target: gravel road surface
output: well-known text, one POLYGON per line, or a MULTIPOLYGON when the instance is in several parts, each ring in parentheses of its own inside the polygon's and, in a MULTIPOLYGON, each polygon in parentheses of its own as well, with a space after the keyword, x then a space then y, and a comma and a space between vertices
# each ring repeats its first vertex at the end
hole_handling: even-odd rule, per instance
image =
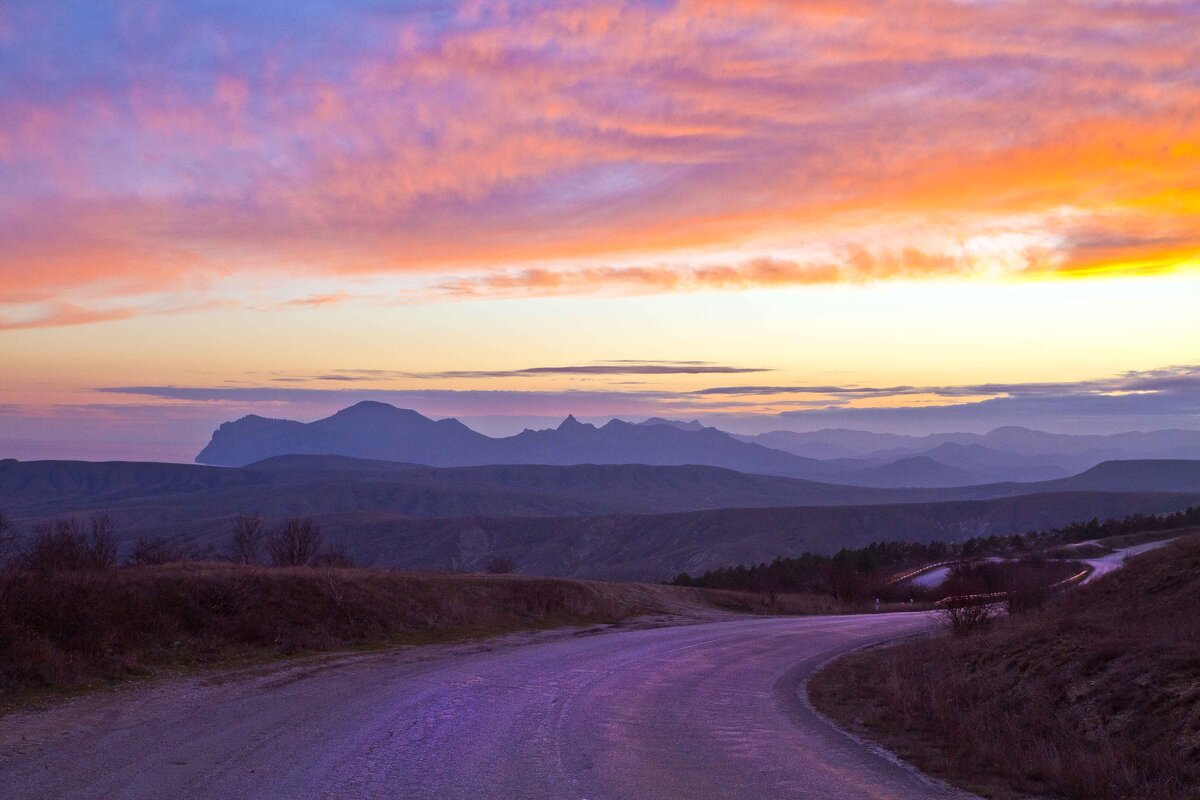
POLYGON ((5 798, 289 798, 436 798, 721 799, 912 800, 965 797, 833 728, 803 701, 802 681, 828 658, 863 645, 920 631, 933 623, 923 613, 839 617, 754 618, 654 629, 528 634, 524 641, 408 650, 327 660, 231 676, 171 680, 83 697, 46 710, 15 713, 0 718, 0 793, 5 798))

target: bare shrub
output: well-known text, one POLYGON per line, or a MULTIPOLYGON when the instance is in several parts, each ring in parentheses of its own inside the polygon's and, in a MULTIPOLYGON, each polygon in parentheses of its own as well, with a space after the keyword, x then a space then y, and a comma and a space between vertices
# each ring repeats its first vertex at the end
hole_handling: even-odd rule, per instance
POLYGON ((189 533, 174 537, 151 536, 139 538, 127 560, 127 564, 134 566, 156 565, 179 562, 202 560, 211 554, 208 549, 200 547, 189 533))
POLYGON ((485 566, 485 570, 489 573, 494 574, 504 574, 513 572, 516 568, 516 563, 514 559, 505 555, 495 555, 489 559, 485 566))
POLYGON ((283 521, 278 529, 266 541, 267 550, 274 565, 283 567, 307 565, 320 551, 322 540, 320 528, 311 518, 290 518, 283 521))
POLYGON ((344 543, 338 543, 327 548, 318 553, 311 559, 310 564, 315 567, 336 568, 349 568, 355 566, 354 561, 344 543))
POLYGON ((25 568, 41 572, 48 572, 90 569, 107 569, 115 566, 117 549, 114 524, 106 513, 94 515, 88 525, 73 517, 57 519, 35 525, 22 561, 25 568))
POLYGON ((4 514, 0 513, 0 569, 7 567, 17 553, 19 540, 19 535, 16 528, 4 514))
POLYGON ((260 515, 256 514, 241 514, 234 520, 232 533, 231 554, 232 560, 237 563, 250 564, 261 563, 265 532, 264 523, 260 515))
POLYGON ((979 603, 962 605, 949 605, 939 610, 939 615, 950 628, 956 636, 964 636, 979 632, 987 628, 998 613, 997 603, 979 603))
POLYGON ((117 550, 116 527, 110 515, 106 511, 93 515, 90 521, 90 532, 88 552, 92 567, 98 569, 106 569, 115 566, 117 562, 117 550))

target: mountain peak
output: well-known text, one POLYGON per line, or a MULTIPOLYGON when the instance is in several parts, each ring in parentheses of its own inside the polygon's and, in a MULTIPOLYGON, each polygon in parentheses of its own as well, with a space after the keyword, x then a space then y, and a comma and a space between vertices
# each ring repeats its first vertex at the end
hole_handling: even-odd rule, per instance
POLYGON ((700 431, 706 428, 697 418, 689 422, 677 420, 673 420, 660 417, 653 417, 636 424, 640 426, 666 426, 687 431, 700 431))
POLYGON ((367 400, 359 402, 335 413, 332 417, 344 419, 392 417, 397 418, 403 417, 414 420, 427 418, 412 409, 402 409, 387 403, 367 400))
POLYGON ((572 414, 569 414, 557 428, 558 431, 570 431, 581 430, 595 427, 591 425, 582 423, 572 414))

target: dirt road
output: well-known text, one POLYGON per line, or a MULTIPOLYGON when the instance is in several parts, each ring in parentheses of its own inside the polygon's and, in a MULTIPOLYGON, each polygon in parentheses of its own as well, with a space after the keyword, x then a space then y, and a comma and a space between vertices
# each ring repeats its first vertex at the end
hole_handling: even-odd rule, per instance
POLYGON ((748 799, 776 798, 925 800, 968 796, 935 783, 835 729, 808 708, 799 689, 808 673, 836 654, 882 639, 918 632, 932 623, 924 614, 883 614, 862 616, 748 619, 643 630, 528 635, 536 641, 518 646, 478 645, 351 657, 218 681, 209 678, 170 681, 76 700, 54 709, 0 717, 0 784, 5 798, 427 798, 748 799))

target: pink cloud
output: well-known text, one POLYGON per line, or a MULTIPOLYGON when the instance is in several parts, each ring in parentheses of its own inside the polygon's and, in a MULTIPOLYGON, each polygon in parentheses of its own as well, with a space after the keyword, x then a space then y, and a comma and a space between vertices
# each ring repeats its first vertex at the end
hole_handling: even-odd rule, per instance
MULTIPOLYGON (((782 258, 747 258, 727 267, 581 269, 573 275, 526 264, 576 259, 675 262, 697 247, 745 252, 756 240, 783 232, 851 241, 870 216, 904 216, 915 231, 953 226, 962 215, 1052 215, 1066 206, 1097 224, 1118 217, 1125 228, 1196 230, 1200 192, 1200 89, 1186 76, 1200 56, 1186 8, 1177 4, 1043 4, 922 2, 686 2, 670 6, 618 3, 534 5, 518 14, 463 4, 453 22, 433 27, 416 18, 372 19, 372 39, 342 39, 319 26, 295 33, 287 51, 235 24, 186 17, 163 42, 167 14, 121 17, 130 79, 104 82, 84 69, 78 82, 42 101, 45 91, 0 91, 0 168, 9 188, 0 206, 0 302, 39 292, 52 297, 102 286, 112 295, 188 286, 199 278, 272 270, 277 275, 426 273, 454 294, 489 288, 508 292, 659 291, 875 280, 970 272, 971 264, 915 251, 859 265, 851 254, 826 263, 793 264, 782 258), (211 68, 184 68, 164 54, 201 43, 211 68), (463 269, 494 273, 456 283, 463 269)), ((1111 254, 1122 263, 1184 263, 1186 251, 1143 240, 1111 254)), ((1075 263, 1081 255, 1068 244, 1045 263, 1075 263)), ((0 22, 19 35, 23 23, 15 17, 0 22)), ((51 80, 31 70, 25 81, 51 80)))

